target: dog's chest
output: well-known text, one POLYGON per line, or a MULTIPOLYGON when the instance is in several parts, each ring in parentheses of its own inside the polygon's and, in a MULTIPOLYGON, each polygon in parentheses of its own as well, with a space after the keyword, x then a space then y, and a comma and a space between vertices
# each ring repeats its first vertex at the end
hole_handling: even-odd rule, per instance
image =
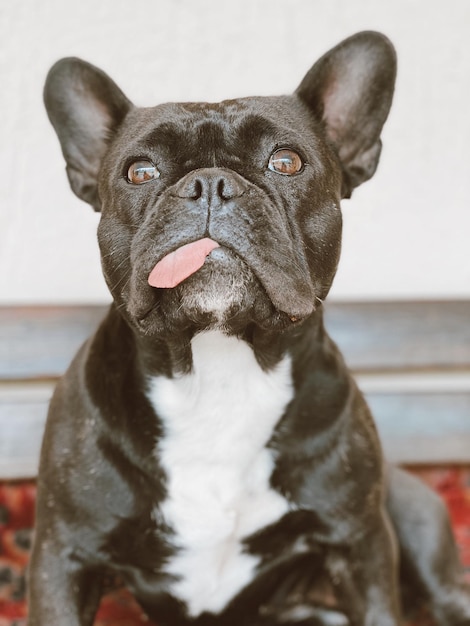
POLYGON ((193 355, 193 374, 171 379, 160 377, 152 380, 151 400, 164 425, 164 436, 155 450, 167 475, 168 496, 157 512, 175 532, 171 540, 177 551, 164 570, 176 580, 171 585, 171 592, 187 604, 189 614, 195 616, 204 611, 219 612, 254 576, 258 558, 243 551, 243 539, 265 526, 278 520, 289 509, 286 500, 269 486, 274 462, 271 451, 265 447, 292 394, 290 359, 286 357, 273 371, 266 373, 258 365, 251 349, 245 342, 215 331, 196 336, 192 343, 193 355))

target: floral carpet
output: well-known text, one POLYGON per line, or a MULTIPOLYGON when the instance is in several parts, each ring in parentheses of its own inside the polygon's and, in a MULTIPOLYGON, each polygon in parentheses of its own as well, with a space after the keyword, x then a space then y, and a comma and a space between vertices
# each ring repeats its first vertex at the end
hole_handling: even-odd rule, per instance
MULTIPOLYGON (((28 562, 34 516, 36 490, 34 482, 16 482, 0 483, 0 626, 25 626, 27 610, 25 595, 25 571, 28 562)), ((413 468, 413 473, 418 475, 442 496, 448 507, 451 517, 454 531, 463 562, 470 578, 470 467, 447 467, 445 468, 413 468)), ((153 626, 140 609, 129 593, 123 588, 104 596, 94 626, 153 626)), ((412 626, 432 626, 425 614, 415 617, 412 626)))

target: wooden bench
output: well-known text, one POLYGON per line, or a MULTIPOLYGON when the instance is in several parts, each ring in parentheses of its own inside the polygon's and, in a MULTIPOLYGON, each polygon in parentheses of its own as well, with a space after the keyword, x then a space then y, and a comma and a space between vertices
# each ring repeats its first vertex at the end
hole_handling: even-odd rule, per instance
MULTIPOLYGON (((325 305, 327 328, 342 350, 373 410, 387 456, 392 461, 409 464, 470 463, 470 301, 421 302, 372 302, 350 303, 330 302, 325 305)), ((0 479, 30 477, 36 475, 40 445, 48 402, 57 379, 64 371, 81 342, 91 334, 106 311, 106 306, 40 306, 36 307, 0 307, 0 479)))

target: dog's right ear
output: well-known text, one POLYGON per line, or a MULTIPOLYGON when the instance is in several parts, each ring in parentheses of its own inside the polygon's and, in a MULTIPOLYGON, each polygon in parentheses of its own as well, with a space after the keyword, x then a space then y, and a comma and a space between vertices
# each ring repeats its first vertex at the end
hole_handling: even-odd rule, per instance
POLYGON ((98 175, 103 157, 110 139, 133 105, 111 79, 102 71, 90 64, 76 58, 66 58, 57 62, 49 71, 44 90, 44 100, 49 118, 58 136, 67 165, 66 168, 71 188, 78 197, 92 205, 96 211, 100 211, 101 205, 97 189, 98 175))

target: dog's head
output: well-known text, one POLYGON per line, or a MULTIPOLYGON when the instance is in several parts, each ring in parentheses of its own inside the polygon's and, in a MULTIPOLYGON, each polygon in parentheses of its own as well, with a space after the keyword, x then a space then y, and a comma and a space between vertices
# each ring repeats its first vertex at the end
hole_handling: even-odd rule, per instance
POLYGON ((99 236, 103 270, 115 302, 131 324, 145 335, 220 324, 236 333, 251 324, 280 330, 313 314, 316 302, 325 298, 334 276, 340 252, 341 228, 340 199, 373 175, 381 152, 380 133, 391 104, 395 75, 395 53, 389 41, 379 33, 363 32, 348 39, 322 57, 307 74, 293 96, 245 98, 213 104, 165 104, 150 108, 136 108, 104 72, 78 59, 62 59, 50 70, 45 89, 46 108, 61 142, 71 186, 76 195, 101 212, 99 236))

